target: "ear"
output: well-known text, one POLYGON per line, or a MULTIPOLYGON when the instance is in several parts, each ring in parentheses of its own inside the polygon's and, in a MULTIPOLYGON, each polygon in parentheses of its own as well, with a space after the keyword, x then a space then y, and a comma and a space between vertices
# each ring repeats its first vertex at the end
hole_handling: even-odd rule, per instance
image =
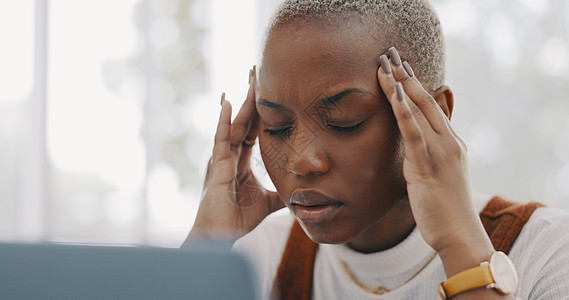
POLYGON ((450 120, 452 115, 454 103, 453 93, 449 86, 443 85, 433 92, 432 95, 435 100, 437 103, 441 108, 449 120, 450 120))

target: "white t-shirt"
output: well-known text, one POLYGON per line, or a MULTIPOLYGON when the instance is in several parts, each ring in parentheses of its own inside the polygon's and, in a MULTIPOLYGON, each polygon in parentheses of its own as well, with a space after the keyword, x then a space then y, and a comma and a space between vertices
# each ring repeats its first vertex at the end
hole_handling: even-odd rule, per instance
MULTIPOLYGON (((359 253, 343 245, 320 244, 315 260, 313 300, 352 299, 439 299, 437 285, 446 278, 441 259, 436 255, 429 264, 410 281, 406 282, 432 258, 435 252, 423 239, 416 227, 407 238, 397 245, 384 251, 368 254, 359 253), (352 272, 360 282, 371 288, 379 286, 384 286, 393 290, 383 295, 376 295, 365 291, 353 282, 339 260, 345 261, 352 272)), ((519 282, 516 296, 522 299, 569 299, 569 213, 545 207, 536 210, 521 232, 508 255, 518 270, 519 282)), ((256 266, 261 280, 262 298, 268 300, 294 218, 285 209, 269 216, 251 232, 235 242, 233 249, 243 252, 250 257, 256 266)), ((476 197, 475 204, 476 210, 481 211, 489 198, 476 197)))

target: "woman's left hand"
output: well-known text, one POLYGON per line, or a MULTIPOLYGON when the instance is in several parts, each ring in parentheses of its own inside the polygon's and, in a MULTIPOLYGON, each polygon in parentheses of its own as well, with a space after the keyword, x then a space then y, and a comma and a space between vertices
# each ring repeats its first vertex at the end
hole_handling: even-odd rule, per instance
POLYGON ((391 104, 405 147, 405 156, 403 170, 407 185, 408 198, 415 221, 424 239, 441 256, 448 276, 465 269, 467 265, 477 264, 487 259, 493 250, 492 245, 473 206, 471 192, 468 165, 465 144, 452 129, 449 119, 452 111, 453 97, 449 87, 443 86, 431 94, 425 90, 414 74, 408 63, 404 66, 395 48, 391 48, 388 53, 390 58, 385 55, 380 56, 381 64, 378 70, 378 79, 381 87, 391 104))

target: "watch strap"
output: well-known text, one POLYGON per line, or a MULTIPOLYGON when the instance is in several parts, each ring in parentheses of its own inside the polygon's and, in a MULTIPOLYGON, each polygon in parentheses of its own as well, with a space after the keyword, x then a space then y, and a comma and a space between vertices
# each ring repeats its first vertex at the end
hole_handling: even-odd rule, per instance
POLYGON ((480 266, 474 267, 458 273, 452 276, 445 281, 441 283, 441 288, 443 288, 447 298, 451 297, 462 292, 473 289, 487 286, 495 282, 492 276, 488 262, 483 262, 480 266))

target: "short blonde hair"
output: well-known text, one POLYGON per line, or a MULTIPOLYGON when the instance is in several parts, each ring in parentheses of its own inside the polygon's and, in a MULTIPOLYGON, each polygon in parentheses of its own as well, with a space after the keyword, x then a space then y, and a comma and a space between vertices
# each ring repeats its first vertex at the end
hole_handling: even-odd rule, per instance
POLYGON ((445 57, 444 40, 439 19, 435 11, 427 0, 284 0, 279 6, 273 16, 269 28, 269 32, 297 18, 301 18, 309 22, 311 17, 351 17, 355 14, 367 19, 372 16, 376 22, 366 22, 372 26, 376 26, 378 31, 387 28, 393 32, 386 42, 391 46, 395 46, 400 52, 406 54, 406 58, 413 67, 416 75, 428 90, 434 91, 444 83, 445 65, 445 57))

